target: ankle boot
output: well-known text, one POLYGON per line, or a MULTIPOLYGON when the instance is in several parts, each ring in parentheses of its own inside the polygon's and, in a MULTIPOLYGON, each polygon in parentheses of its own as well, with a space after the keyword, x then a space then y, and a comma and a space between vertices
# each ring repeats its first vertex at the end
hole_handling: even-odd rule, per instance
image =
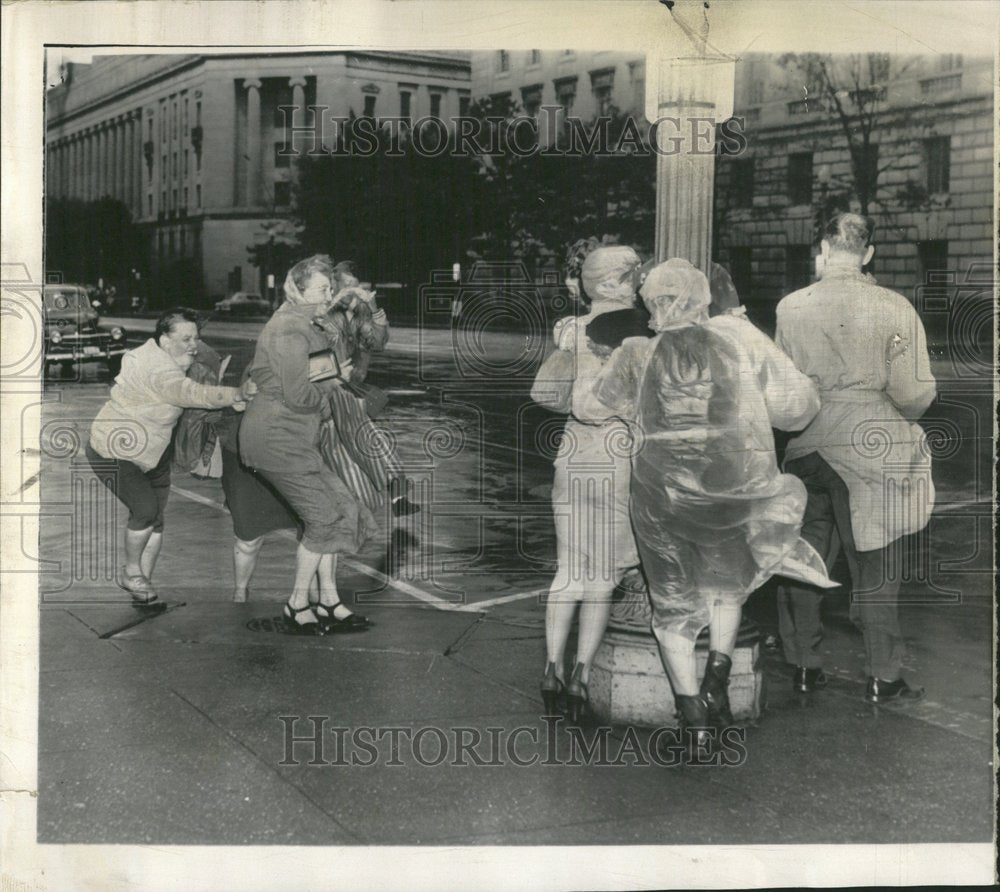
POLYGON ((719 652, 710 651, 705 674, 700 689, 701 696, 707 704, 709 725, 719 730, 733 725, 734 721, 729 702, 728 693, 729 678, 732 664, 731 658, 719 652))
POLYGON ((680 729, 685 748, 685 761, 689 762, 702 760, 713 752, 713 735, 709 730, 708 705, 701 695, 690 696, 676 695, 675 699, 680 719, 680 729))
POLYGON ((556 674, 556 662, 548 662, 540 687, 544 708, 544 715, 548 716, 561 714, 565 707, 565 686, 563 682, 556 674))
POLYGON ((566 686, 566 702, 569 721, 573 724, 579 724, 587 719, 589 715, 589 692, 586 685, 582 680, 582 674, 584 667, 583 662, 578 662, 569 681, 566 686))

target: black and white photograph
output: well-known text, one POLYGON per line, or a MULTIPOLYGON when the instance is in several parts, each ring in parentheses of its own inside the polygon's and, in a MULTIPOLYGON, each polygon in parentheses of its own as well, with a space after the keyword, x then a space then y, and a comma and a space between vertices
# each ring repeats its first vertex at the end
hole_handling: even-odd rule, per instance
POLYGON ((618 889, 991 884, 996 880, 995 513, 998 6, 976 0, 726 0, 116 3, 14 4, 3 7, 2 496, 0 663, 4 885, 14 889, 618 889))

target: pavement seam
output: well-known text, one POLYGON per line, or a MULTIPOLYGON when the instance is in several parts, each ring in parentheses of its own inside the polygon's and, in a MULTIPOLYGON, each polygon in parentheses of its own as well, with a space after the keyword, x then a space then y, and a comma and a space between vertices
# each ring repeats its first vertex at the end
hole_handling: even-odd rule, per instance
POLYGON ((218 723, 214 718, 173 688, 168 688, 169 692, 186 704, 202 716, 215 728, 247 752, 268 771, 276 776, 280 782, 308 801, 315 808, 325 816, 339 829, 356 842, 360 844, 364 844, 364 839, 354 832, 346 827, 335 817, 316 801, 304 790, 286 778, 273 766, 268 763, 252 748, 228 729, 218 723))

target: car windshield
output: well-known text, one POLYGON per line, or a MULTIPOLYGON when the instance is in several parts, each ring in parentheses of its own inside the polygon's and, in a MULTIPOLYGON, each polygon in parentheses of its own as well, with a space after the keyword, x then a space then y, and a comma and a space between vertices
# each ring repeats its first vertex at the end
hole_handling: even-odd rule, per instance
POLYGON ((76 309, 86 306, 86 301, 78 291, 69 289, 57 290, 52 290, 46 289, 44 293, 44 305, 47 310, 59 310, 76 309))

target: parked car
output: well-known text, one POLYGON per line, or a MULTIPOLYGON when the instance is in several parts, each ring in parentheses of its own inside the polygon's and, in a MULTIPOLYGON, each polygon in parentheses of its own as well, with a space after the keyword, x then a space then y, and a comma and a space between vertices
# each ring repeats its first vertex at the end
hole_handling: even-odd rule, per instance
POLYGON ((214 304, 214 308, 216 312, 234 315, 268 315, 271 311, 270 302, 265 299, 258 293, 238 291, 231 296, 214 304))
POLYGON ((120 370, 122 357, 128 348, 126 331, 119 326, 103 327, 99 325, 99 314, 93 306, 86 286, 70 284, 44 285, 43 294, 43 309, 45 333, 44 369, 47 375, 51 366, 55 365, 62 371, 72 366, 73 362, 103 361, 113 378, 120 370))

